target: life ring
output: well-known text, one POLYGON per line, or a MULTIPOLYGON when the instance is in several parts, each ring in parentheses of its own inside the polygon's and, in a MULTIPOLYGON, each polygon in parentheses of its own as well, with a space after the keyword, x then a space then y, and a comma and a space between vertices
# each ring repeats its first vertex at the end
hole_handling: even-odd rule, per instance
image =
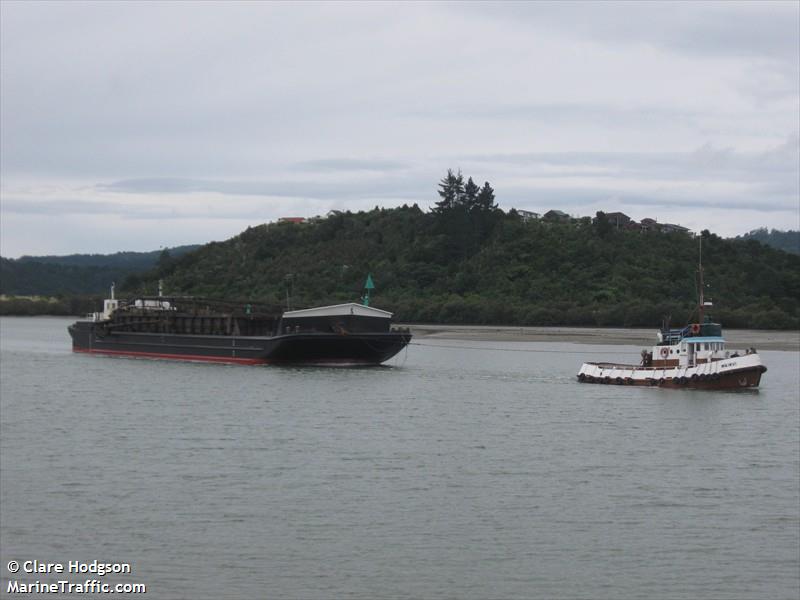
POLYGON ((663 347, 660 351, 661 356, 664 358, 666 358, 667 357, 669 353, 669 349, 667 347, 663 347))
POLYGON ((698 334, 700 331, 700 325, 696 323, 694 324, 692 324, 691 329, 692 334, 698 334))

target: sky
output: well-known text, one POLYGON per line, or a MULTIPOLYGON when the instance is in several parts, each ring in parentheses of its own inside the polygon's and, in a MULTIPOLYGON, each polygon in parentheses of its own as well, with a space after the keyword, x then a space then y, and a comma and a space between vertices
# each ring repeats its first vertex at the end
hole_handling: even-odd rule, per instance
POLYGON ((2 2, 0 6, 0 252, 2 256, 140 251, 227 239, 247 228, 285 216, 325 215, 329 210, 365 210, 416 203, 424 209, 434 205, 438 182, 450 168, 494 187, 500 208, 543 212, 556 208, 576 217, 614 211, 734 237, 756 228, 800 229, 800 2, 537 2, 533 3, 245 2, 2 2))

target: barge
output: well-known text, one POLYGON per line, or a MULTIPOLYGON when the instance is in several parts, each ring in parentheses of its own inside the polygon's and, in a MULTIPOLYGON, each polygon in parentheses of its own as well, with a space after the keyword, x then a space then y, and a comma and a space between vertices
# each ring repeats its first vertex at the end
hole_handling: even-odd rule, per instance
POLYGON ((392 313, 363 304, 349 303, 282 312, 250 303, 175 296, 142 296, 123 301, 115 298, 112 285, 111 298, 105 300, 103 313, 94 313, 68 327, 74 352, 104 355, 257 365, 268 364, 343 366, 379 365, 390 359, 408 345, 412 337, 410 330, 392 327, 392 313))

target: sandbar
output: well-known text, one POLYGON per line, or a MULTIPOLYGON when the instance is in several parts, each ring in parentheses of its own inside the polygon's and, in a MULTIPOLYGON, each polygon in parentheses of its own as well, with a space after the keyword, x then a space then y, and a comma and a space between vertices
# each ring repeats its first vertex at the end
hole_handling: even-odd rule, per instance
MULTIPOLYGON (((580 343, 602 345, 632 345, 648 347, 655 343, 657 328, 593 328, 571 327, 534 327, 451 325, 406 324, 417 339, 468 340, 495 341, 558 342, 580 343)), ((723 334, 727 347, 732 350, 749 348, 753 347, 761 350, 800 351, 800 331, 789 331, 726 329, 723 334)))

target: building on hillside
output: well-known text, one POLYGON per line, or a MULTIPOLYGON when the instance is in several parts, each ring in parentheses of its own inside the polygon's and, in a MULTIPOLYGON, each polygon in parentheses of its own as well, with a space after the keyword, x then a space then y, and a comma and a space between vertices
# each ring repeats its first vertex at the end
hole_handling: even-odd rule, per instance
POLYGON ((559 210, 553 210, 546 212, 542 217, 543 220, 553 222, 567 222, 571 219, 569 215, 559 210))
POLYGON ((533 220, 537 220, 541 218, 540 214, 535 212, 519 209, 515 209, 518 215, 519 215, 523 222, 527 222, 533 220))
POLYGON ((680 225, 665 223, 659 225, 659 230, 663 233, 673 233, 671 232, 687 233, 690 231, 688 228, 680 226, 680 225))
POLYGON ((303 217, 282 217, 278 219, 279 224, 280 223, 284 222, 293 223, 306 223, 307 219, 303 217))
POLYGON ((606 219, 607 217, 609 223, 613 225, 618 229, 623 228, 631 222, 630 217, 620 212, 611 212, 609 213, 605 213, 606 219))
POLYGON ((658 231, 658 224, 656 220, 651 218, 645 218, 641 220, 641 231, 658 231))

